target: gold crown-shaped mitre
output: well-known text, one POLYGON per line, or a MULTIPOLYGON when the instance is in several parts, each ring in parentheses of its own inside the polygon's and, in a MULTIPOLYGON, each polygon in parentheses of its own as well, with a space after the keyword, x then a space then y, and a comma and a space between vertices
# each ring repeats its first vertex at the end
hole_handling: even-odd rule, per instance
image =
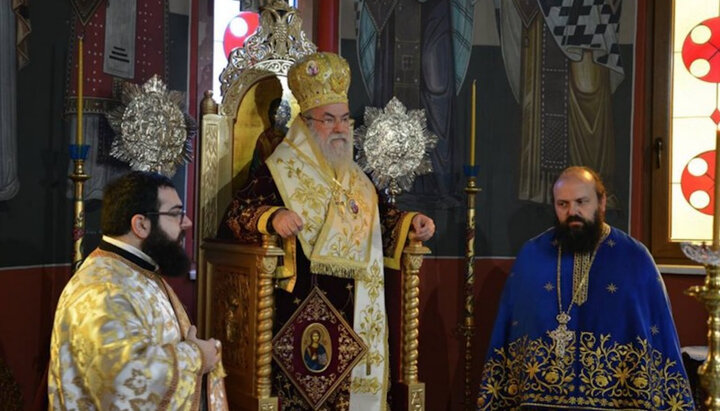
POLYGON ((290 69, 288 73, 288 84, 298 103, 302 112, 324 105, 336 103, 348 103, 347 95, 350 82, 350 71, 348 61, 335 53, 321 52, 306 56, 296 62, 290 69))

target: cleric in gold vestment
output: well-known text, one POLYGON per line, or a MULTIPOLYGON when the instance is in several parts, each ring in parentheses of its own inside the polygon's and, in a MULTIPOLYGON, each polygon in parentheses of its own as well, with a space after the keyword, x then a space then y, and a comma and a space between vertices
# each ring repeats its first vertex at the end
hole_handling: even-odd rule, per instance
MULTIPOLYGON (((399 268, 399 257, 408 235, 421 241, 428 239, 434 234, 434 224, 430 218, 419 213, 401 212, 378 200, 377 191, 369 179, 352 160, 352 123, 349 115, 347 95, 350 79, 349 64, 337 54, 317 53, 300 59, 289 71, 288 82, 302 112, 293 122, 286 137, 234 198, 219 230, 220 237, 257 243, 260 233, 275 233, 295 245, 294 235, 299 244, 296 261, 297 277, 286 283, 285 291, 276 291, 276 327, 283 325, 311 290, 317 285, 368 346, 368 353, 352 371, 350 378, 326 402, 329 409, 386 410, 389 378, 388 348, 383 267, 399 268)), ((273 387, 285 409, 306 409, 310 406, 301 398, 279 369, 273 376, 273 387)))
POLYGON ((132 172, 105 187, 102 216, 103 239, 98 248, 91 253, 64 289, 57 307, 52 335, 50 364, 48 382, 49 408, 53 410, 108 410, 112 409, 175 410, 199 410, 204 397, 208 402, 201 407, 212 411, 227 409, 223 380, 224 374, 219 358, 219 341, 198 339, 184 309, 174 292, 159 274, 174 276, 187 274, 189 260, 181 245, 184 233, 191 225, 190 219, 186 217, 179 198, 170 180, 163 176, 141 172, 132 172))

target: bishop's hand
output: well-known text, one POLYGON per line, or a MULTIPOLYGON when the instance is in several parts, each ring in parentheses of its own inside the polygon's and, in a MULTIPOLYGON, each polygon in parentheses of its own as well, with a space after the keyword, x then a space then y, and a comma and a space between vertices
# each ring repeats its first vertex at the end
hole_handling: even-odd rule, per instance
POLYGON ((283 238, 286 238, 297 235, 302 229, 304 224, 302 219, 298 214, 291 210, 283 209, 274 214, 271 223, 275 232, 283 238))
POLYGON ((435 230, 435 225, 433 220, 429 217, 423 214, 418 214, 413 217, 411 223, 412 229, 409 234, 410 240, 417 241, 426 241, 430 239, 434 234, 435 230))

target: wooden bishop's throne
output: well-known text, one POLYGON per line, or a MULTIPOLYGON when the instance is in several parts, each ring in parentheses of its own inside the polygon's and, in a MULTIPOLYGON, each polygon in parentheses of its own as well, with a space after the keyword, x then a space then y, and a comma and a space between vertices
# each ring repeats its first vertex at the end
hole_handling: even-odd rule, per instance
MULTIPOLYGON (((245 48, 233 51, 221 76, 222 103, 216 104, 208 91, 202 105, 201 134, 199 155, 200 173, 198 188, 199 212, 196 224, 200 238, 198 277, 198 324, 201 337, 221 339, 223 346, 223 361, 227 374, 225 382, 231 410, 279 410, 278 399, 271 394, 271 371, 274 309, 274 290, 282 269, 283 250, 274 236, 264 236, 261 243, 254 245, 234 243, 215 239, 218 226, 234 192, 242 186, 248 175, 258 137, 271 126, 268 116, 270 105, 274 100, 283 99, 290 102, 292 120, 297 115, 299 108, 287 85, 287 73, 294 61, 317 50, 315 45, 308 41, 301 29, 301 20, 296 10, 281 0, 276 0, 262 11, 260 26, 256 34, 245 43, 245 48)), ((423 258, 430 251, 419 243, 408 243, 403 251, 401 270, 386 273, 387 309, 389 319, 393 409, 425 410, 425 387, 418 379, 419 272, 423 258)))

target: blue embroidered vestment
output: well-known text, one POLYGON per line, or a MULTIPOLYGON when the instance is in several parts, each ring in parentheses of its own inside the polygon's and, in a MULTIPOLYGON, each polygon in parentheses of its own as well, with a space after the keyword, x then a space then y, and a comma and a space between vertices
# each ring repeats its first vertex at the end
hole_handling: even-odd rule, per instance
MULTIPOLYGON (((618 229, 612 228, 610 233, 600 245, 589 273, 587 299, 582 305, 573 305, 569 312, 571 319, 566 327, 574 334, 562 357, 558 357, 549 334, 559 326, 556 317, 559 313, 557 271, 558 251, 553 228, 527 242, 520 252, 504 289, 482 377, 478 398, 478 409, 505 410, 523 407, 545 407, 569 409, 615 409, 690 410, 694 407, 664 284, 651 256, 643 245, 618 229)), ((574 255, 563 251, 561 276, 562 310, 566 313, 572 299, 574 255)))

